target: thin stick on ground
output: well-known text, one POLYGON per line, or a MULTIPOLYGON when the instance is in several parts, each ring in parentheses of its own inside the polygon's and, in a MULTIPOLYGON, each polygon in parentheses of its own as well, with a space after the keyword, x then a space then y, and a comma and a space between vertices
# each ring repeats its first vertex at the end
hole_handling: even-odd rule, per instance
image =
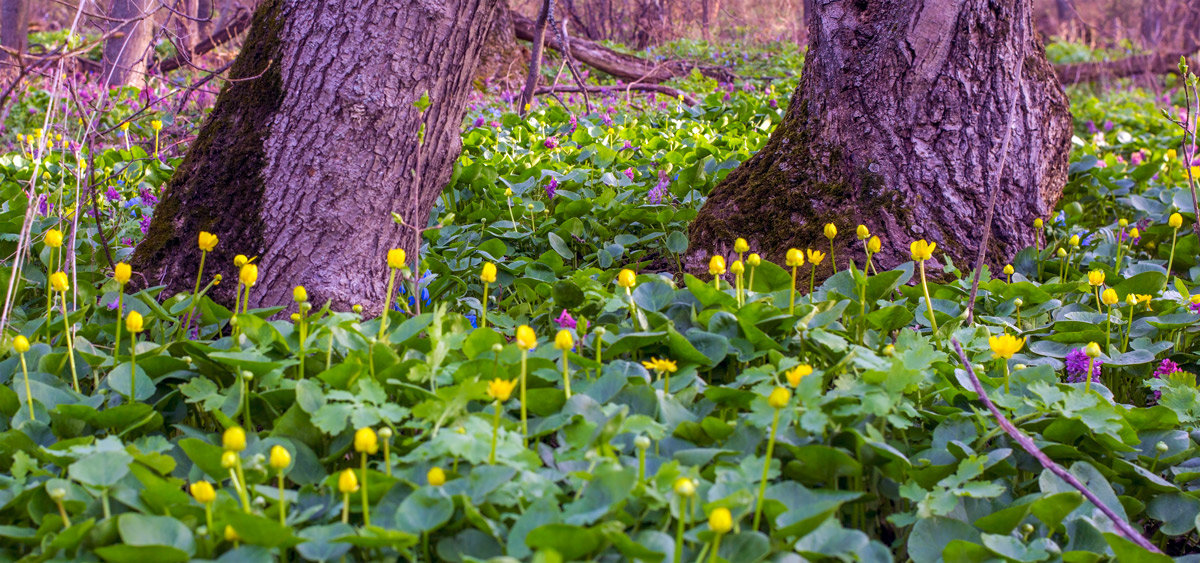
POLYGON ((1127 521, 1106 505, 1091 491, 1073 475, 1052 460, 1036 446, 1033 440, 1021 433, 1000 411, 990 399, 965 355, 959 342, 952 338, 951 342, 980 400, 994 417, 1001 429, 1046 469, 1079 491, 1089 501, 1111 520, 1119 533, 1142 548, 1155 553, 1162 553, 1159 549, 1134 529, 1127 521))

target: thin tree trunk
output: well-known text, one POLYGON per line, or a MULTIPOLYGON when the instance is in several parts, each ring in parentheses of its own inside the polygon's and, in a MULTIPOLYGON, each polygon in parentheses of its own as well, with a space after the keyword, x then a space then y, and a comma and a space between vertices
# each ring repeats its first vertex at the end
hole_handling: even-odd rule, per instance
POLYGON ((213 30, 216 21, 214 0, 197 0, 197 11, 198 21, 196 22, 198 35, 196 43, 202 41, 210 36, 213 30))
POLYGON ((131 85, 140 87, 144 83, 146 70, 151 52, 150 46, 153 34, 153 22, 150 17, 156 0, 112 0, 108 16, 115 21, 110 24, 122 33, 109 39, 105 42, 103 54, 103 84, 108 87, 131 85))
MULTIPOLYGON (((930 0, 915 14, 903 0, 835 0, 805 3, 809 20, 809 49, 801 81, 784 118, 762 150, 729 175, 712 193, 690 228, 692 247, 686 267, 701 272, 711 252, 729 255, 735 237, 746 237, 754 248, 781 262, 788 247, 829 250, 822 225, 833 222, 843 234, 837 237, 838 268, 845 268, 848 259, 864 264, 862 244, 852 233, 860 222, 882 238, 883 250, 875 259, 877 266, 890 267, 910 260, 909 243, 917 238, 933 241, 958 264, 967 265, 976 252, 990 190, 1001 189, 988 258, 998 264, 1034 241, 1032 221, 1049 215, 1065 183, 1072 125, 1066 98, 1033 31, 1030 0, 999 4, 981 0, 930 0), (1008 169, 1003 179, 989 176, 999 155, 1013 95, 1017 97, 1008 169), (1018 52, 1028 53, 1020 77, 1018 52)), ((830 259, 818 271, 819 278, 830 274, 830 259)))
MULTIPOLYGON (((5 49, 21 53, 26 50, 27 44, 29 17, 28 0, 0 0, 0 45, 5 49)), ((17 75, 19 66, 13 56, 4 51, 0 51, 0 89, 8 87, 8 80, 17 75)))
POLYGON ((199 31, 200 27, 197 20, 200 13, 199 0, 181 0, 177 5, 176 9, 181 15, 174 15, 177 19, 177 28, 178 38, 176 43, 181 55, 185 56, 187 60, 191 60, 195 47, 200 41, 199 31))
POLYGON ((250 297, 250 307, 290 304, 293 285, 304 285, 315 304, 330 300, 338 310, 360 304, 371 313, 381 312, 387 277, 386 255, 389 248, 405 247, 413 264, 418 254, 417 233, 392 221, 395 212, 408 224, 423 228, 459 153, 465 102, 485 40, 498 11, 496 0, 373 0, 353 3, 268 0, 259 7, 244 46, 229 75, 235 79, 225 88, 156 209, 147 237, 135 251, 133 262, 153 284, 164 283, 170 291, 190 290, 199 263, 197 237, 200 230, 216 234, 221 240, 206 263, 206 275, 221 273, 225 278, 217 297, 231 302, 237 276, 231 264, 236 253, 259 257, 260 278, 250 297), (426 93, 431 105, 423 112, 415 105, 426 93))
POLYGON ((531 44, 531 55, 527 77, 520 100, 520 106, 518 111, 521 115, 525 115, 534 95, 540 76, 548 17, 550 12, 553 8, 552 0, 542 0, 538 17, 534 26, 531 44))

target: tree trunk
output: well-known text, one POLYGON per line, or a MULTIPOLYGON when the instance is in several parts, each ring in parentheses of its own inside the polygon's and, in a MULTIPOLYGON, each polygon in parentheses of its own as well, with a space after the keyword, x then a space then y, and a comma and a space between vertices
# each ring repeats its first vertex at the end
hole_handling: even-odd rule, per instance
POLYGON ((193 55, 195 46, 200 42, 200 26, 197 20, 200 13, 199 0, 182 0, 177 3, 175 9, 180 13, 176 15, 178 37, 176 43, 179 52, 190 61, 193 55))
POLYGON ((206 262, 206 277, 220 272, 226 279, 216 297, 231 303, 237 276, 231 264, 236 253, 259 257, 260 278, 250 297, 251 307, 289 305, 294 285, 304 285, 316 305, 329 300, 342 311, 357 303, 373 314, 381 311, 387 280, 386 252, 404 246, 413 264, 418 254, 417 233, 394 223, 390 214, 399 213, 407 224, 423 228, 459 153, 464 105, 484 43, 497 12, 496 0, 374 0, 358 2, 267 0, 259 7, 241 53, 230 71, 231 79, 163 195, 145 239, 136 250, 132 261, 153 284, 164 283, 170 292, 192 289, 200 256, 196 241, 200 230, 216 234, 221 240, 206 262), (422 113, 415 104, 427 93, 432 104, 422 113))
MULTIPOLYGON (((0 0, 0 47, 20 53, 25 51, 27 44, 29 16, 28 0, 0 0)), ((6 51, 0 51, 0 91, 7 87, 9 78, 17 76, 19 65, 6 51)))
POLYGON ((197 9, 198 21, 196 22, 197 34, 197 43, 209 37, 214 29, 216 18, 216 7, 213 0, 197 0, 197 9))
MULTIPOLYGON (((892 267, 910 259, 909 242, 921 238, 933 241, 962 267, 970 265, 977 251, 990 191, 1001 189, 987 257, 995 265, 1034 241, 1033 219, 1049 215, 1065 183, 1072 124, 1067 101, 1033 32, 1030 0, 1002 3, 979 0, 929 0, 916 13, 902 0, 828 0, 805 3, 810 24, 808 54, 800 83, 785 116, 764 148, 717 185, 690 228, 689 271, 703 271, 710 253, 730 254, 735 237, 746 237, 754 249, 781 263, 789 246, 829 251, 822 225, 833 222, 841 232, 836 239, 839 270, 851 259, 864 264, 862 245, 853 234, 860 222, 882 238, 883 250, 874 260, 880 267, 892 267), (1014 127, 1003 180, 994 176, 1015 95, 1014 127), (1015 74, 1025 53, 1021 77, 1015 74)), ((829 276, 831 261, 826 259, 817 276, 829 276)))
POLYGON ((153 22, 150 17, 156 0, 112 0, 108 17, 114 20, 109 23, 121 33, 112 37, 105 42, 103 54, 103 81, 106 87, 131 85, 140 87, 144 82, 148 62, 151 52, 151 43, 153 32, 153 22))
POLYGON ((497 21, 493 24, 491 32, 487 38, 480 62, 476 72, 476 78, 482 82, 498 81, 510 86, 517 83, 527 69, 527 54, 517 41, 512 14, 507 1, 501 1, 497 21))
POLYGON ((552 0, 542 0, 539 12, 534 28, 531 43, 531 55, 527 78, 524 85, 520 101, 519 113, 523 116, 527 113, 540 77, 548 18, 553 6, 552 0))

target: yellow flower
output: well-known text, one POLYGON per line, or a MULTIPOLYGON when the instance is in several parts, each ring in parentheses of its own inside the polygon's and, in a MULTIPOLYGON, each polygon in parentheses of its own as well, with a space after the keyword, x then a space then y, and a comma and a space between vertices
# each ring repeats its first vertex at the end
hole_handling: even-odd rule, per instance
POLYGON ((496 281, 497 273, 497 268, 495 264, 487 261, 482 267, 480 278, 483 283, 492 283, 496 281))
POLYGON ((114 268, 114 278, 120 285, 124 286, 131 279, 131 268, 129 264, 122 262, 118 262, 114 268))
POLYGON ((1059 258, 1063 258, 1067 256, 1067 252, 1063 248, 1059 247, 1056 252, 1056 254, 1059 258))
POLYGON ((222 468, 231 469, 235 467, 239 464, 239 458, 237 452, 227 450, 222 454, 221 461, 222 468))
POLYGON ((235 256, 234 263, 235 267, 240 268, 245 265, 249 262, 248 258, 244 255, 240 254, 235 256))
POLYGON ((46 245, 52 248, 58 248, 62 246, 63 242, 63 233, 56 229, 49 229, 45 235, 44 241, 46 245))
POLYGON ((1085 348, 1085 354, 1090 358, 1094 358, 1099 357, 1102 353, 1101 349, 1097 342, 1090 342, 1085 348))
POLYGON ((745 268, 741 260, 735 260, 730 267, 730 272, 736 275, 738 274, 742 274, 745 272, 745 268))
POLYGON ((675 373, 678 369, 676 361, 664 358, 652 358, 648 361, 643 361, 642 365, 647 369, 656 371, 660 373, 675 373))
POLYGON ((730 512, 727 508, 721 507, 713 510, 709 517, 709 526, 711 530, 718 534, 725 534, 732 530, 733 525, 732 516, 730 512))
POLYGON ((516 342, 519 348, 523 350, 533 350, 537 345, 537 337, 532 328, 527 325, 520 325, 516 331, 516 342))
POLYGON ((821 264, 826 254, 818 250, 806 249, 807 258, 809 263, 810 263, 814 266, 821 264))
POLYGON ((1003 269, 1003 273, 1006 275, 1012 275, 1015 271, 1014 267, 1010 264, 1006 264, 1003 269))
POLYGON ((914 261, 925 261, 931 259, 933 253, 936 248, 936 242, 931 243, 926 241, 924 238, 910 243, 910 249, 911 255, 914 261))
POLYGON ((269 462, 269 467, 278 471, 285 469, 291 464, 292 459, 289 451, 281 445, 275 445, 270 449, 269 462))
POLYGON ((1153 298, 1152 295, 1142 294, 1136 294, 1136 299, 1139 304, 1144 303, 1148 304, 1153 298))
POLYGON ((798 386, 803 378, 813 373, 813 369, 811 365, 806 364, 802 364, 786 372, 786 378, 789 384, 794 388, 798 386))
POLYGON ((1102 292, 1101 297, 1101 301, 1106 305, 1113 305, 1119 302, 1119 298, 1114 288, 1107 288, 1102 292))
POLYGON ((832 223, 825 224, 823 229, 825 237, 831 240, 835 238, 837 234, 837 230, 836 226, 832 223))
POLYGON ((405 249, 395 248, 388 251, 387 256, 387 262, 390 269, 402 269, 406 263, 406 254, 404 250, 405 249))
POLYGON ((52 274, 49 279, 51 288, 55 291, 60 292, 65 292, 70 289, 68 278, 64 272, 59 271, 52 274))
POLYGON ((1080 238, 1077 234, 1071 236, 1068 241, 1068 245, 1075 247, 1080 247, 1080 238))
POLYGON ((508 381, 497 378, 492 380, 488 384, 487 393, 492 399, 500 401, 502 403, 509 399, 517 383, 517 380, 508 381))
POLYGON ((212 252, 218 242, 218 238, 217 236, 205 231, 200 231, 198 238, 198 248, 204 252, 212 252))
POLYGON ((786 252, 786 265, 790 267, 799 267, 804 265, 804 255, 799 249, 791 248, 786 252))
POLYGON ((23 335, 17 335, 14 339, 12 344, 14 349, 18 354, 22 354, 29 351, 30 347, 30 344, 27 338, 23 335))
POLYGON ((555 347, 557 350, 566 351, 574 347, 575 342, 573 336, 569 330, 565 329, 560 329, 556 335, 555 340, 555 347))
POLYGON ((231 542, 238 542, 242 540, 236 530, 230 525, 226 525, 224 529, 224 537, 226 541, 231 542))
POLYGON ((856 235, 859 240, 864 240, 870 237, 870 233, 869 228, 861 224, 856 227, 856 235))
POLYGON ((258 269, 256 264, 248 263, 240 268, 239 273, 239 279, 241 283, 249 287, 253 287, 256 283, 258 278, 258 269))
POLYGON ((769 406, 776 409, 780 409, 786 406, 791 397, 791 393, 786 387, 777 387, 769 394, 767 401, 769 406))
POLYGON ((618 286, 626 288, 631 288, 635 286, 636 282, 636 275, 631 269, 622 269, 618 275, 618 286))
POLYGON ((222 441, 223 449, 234 452, 242 452, 246 447, 246 434, 242 427, 238 426, 227 428, 223 434, 222 441))
POLYGON ((760 255, 756 253, 751 253, 747 258, 747 264, 752 267, 758 267, 761 263, 761 259, 760 255))
POLYGON ((444 471, 439 467, 432 467, 427 473, 427 480, 428 484, 434 487, 441 487, 446 481, 446 476, 444 471))
POLYGON ((357 492, 359 489, 359 485, 357 477, 355 473, 352 469, 346 469, 340 473, 338 480, 338 488, 341 493, 346 494, 357 492))
POLYGON ((215 491, 212 485, 206 481, 199 481, 189 485, 189 491, 195 500, 203 504, 207 504, 213 502, 216 497, 215 491))
POLYGON ((375 454, 378 450, 378 441, 377 436, 373 429, 369 427, 364 427, 356 430, 353 443, 355 451, 360 453, 375 454))
POLYGON ((1169 149, 1166 153, 1166 159, 1169 160, 1176 160, 1177 158, 1177 151, 1174 149, 1169 149))
POLYGON ((1020 350, 1025 342, 1025 338, 1018 338, 1007 333, 997 337, 989 337, 989 345, 995 356, 999 358, 1007 359, 1011 359, 1014 354, 1020 350))
POLYGON ((735 241, 734 246, 734 251, 738 253, 743 253, 749 250, 748 242, 743 238, 738 237, 735 241))
POLYGON ((151 126, 154 131, 159 131, 161 130, 163 125, 161 120, 152 120, 151 122, 151 126))
POLYGON ((1133 227, 1129 232, 1129 237, 1132 242, 1132 239, 1136 239, 1140 237, 1140 231, 1137 227, 1133 227))
POLYGON ((1123 228, 1128 226, 1128 220, 1124 218, 1120 218, 1118 222, 1119 227, 1123 228))
POLYGON ((1172 213, 1169 218, 1168 223, 1170 227, 1177 229, 1182 226, 1182 215, 1179 213, 1172 213))
POLYGON ((294 287, 293 292, 293 298, 296 303, 303 303, 308 301, 308 296, 305 286, 299 285, 294 287))
POLYGON ((710 260, 708 268, 710 275, 718 276, 724 274, 726 271, 726 264, 723 256, 718 255, 714 255, 710 260))
POLYGON ((131 310, 125 320, 125 326, 127 331, 134 334, 141 332, 144 327, 144 323, 142 315, 135 310, 131 310))
POLYGON ((1096 287, 1101 286, 1105 283, 1106 276, 1105 272, 1101 270, 1090 270, 1087 275, 1089 285, 1096 287))
POLYGON ((870 253, 874 254, 879 252, 881 248, 881 239, 877 236, 873 236, 868 240, 867 248, 870 253))
POLYGON ((694 480, 688 477, 680 477, 673 483, 673 489, 675 493, 683 497, 690 497, 696 493, 696 484, 694 480))

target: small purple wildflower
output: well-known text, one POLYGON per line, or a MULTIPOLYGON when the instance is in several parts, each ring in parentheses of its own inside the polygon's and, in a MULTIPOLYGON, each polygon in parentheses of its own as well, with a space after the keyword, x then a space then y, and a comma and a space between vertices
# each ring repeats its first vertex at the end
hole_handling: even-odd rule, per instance
POLYGON ((634 147, 631 144, 629 140, 624 140, 624 144, 620 150, 633 150, 634 147))
POLYGON ((116 202, 120 200, 120 195, 114 188, 110 186, 106 192, 106 196, 108 200, 112 202, 116 202))
POLYGON ((1098 131, 1094 121, 1089 120, 1086 125, 1088 132, 1093 135, 1097 133, 1098 131))
POLYGON ((558 147, 558 141, 555 136, 551 136, 546 138, 543 144, 547 148, 552 149, 558 147))
POLYGON ((649 191, 648 198, 649 202, 653 204, 659 204, 663 203, 664 198, 667 193, 670 181, 664 170, 658 170, 659 179, 657 185, 649 191))
POLYGON ((1200 314, 1200 302, 1191 302, 1188 306, 1192 313, 1196 314, 1200 314))
POLYGON ((550 182, 547 184, 545 189, 547 194, 547 197, 551 199, 555 197, 558 184, 557 179, 551 178, 550 182))
MULTIPOLYGON (((1067 376, 1068 383, 1077 383, 1084 382, 1090 359, 1082 348, 1077 348, 1069 352, 1065 359, 1067 376)), ((1097 358, 1092 369, 1092 382, 1100 382, 1102 360, 1097 358)))
POLYGON ((140 229, 143 235, 147 234, 150 225, 151 219, 151 215, 144 215, 139 223, 140 229))
POLYGON ((1106 120, 1103 125, 1104 130, 1107 131, 1111 131, 1114 127, 1114 123, 1110 120, 1106 120))
POLYGON ((635 176, 634 170, 631 167, 624 170, 624 174, 626 175, 629 180, 633 180, 635 176))
MULTIPOLYGON (((1156 369, 1152 376, 1157 379, 1161 379, 1162 377, 1171 375, 1171 374, 1183 371, 1176 363, 1169 359, 1164 359, 1156 369)), ((1154 393, 1154 399, 1155 405, 1161 398, 1161 391, 1156 390, 1154 393)))
POLYGON ((474 121, 474 127, 478 128, 482 127, 486 124, 486 120, 481 116, 474 121))
POLYGON ((566 309, 563 309, 559 317, 554 321, 563 329, 575 329, 577 326, 577 322, 569 313, 566 309))
POLYGON ((769 106, 772 108, 777 108, 778 104, 776 99, 772 98, 769 102, 769 106))

